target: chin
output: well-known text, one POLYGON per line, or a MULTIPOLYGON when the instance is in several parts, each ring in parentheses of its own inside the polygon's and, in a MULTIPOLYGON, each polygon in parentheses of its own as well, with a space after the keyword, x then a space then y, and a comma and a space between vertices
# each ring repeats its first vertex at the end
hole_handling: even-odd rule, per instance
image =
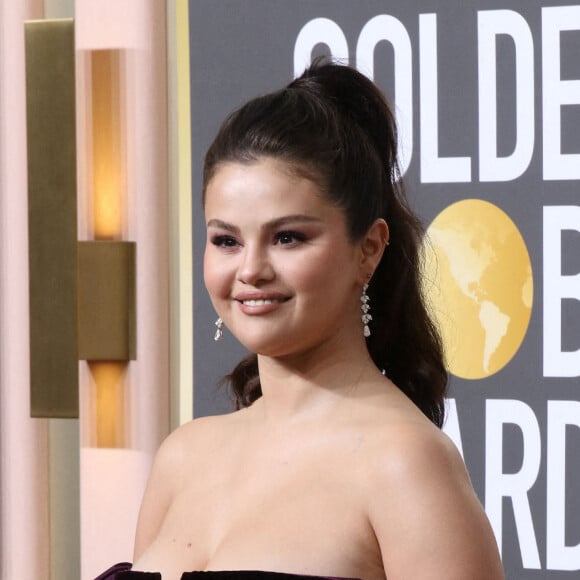
POLYGON ((288 358, 306 353, 316 348, 319 343, 311 340, 306 341, 304 340, 291 339, 287 334, 278 340, 271 340, 266 343, 262 342, 249 344, 250 343, 243 344, 252 352, 261 356, 280 359, 288 358))
POLYGON ((251 336, 245 335, 237 337, 238 341, 248 350, 253 353, 263 356, 274 357, 281 357, 291 354, 297 349, 293 348, 297 341, 291 339, 286 332, 282 336, 269 333, 263 333, 258 336, 251 336))
POLYGON ((282 323, 273 319, 266 324, 253 326, 247 323, 238 325, 234 324, 229 330, 247 350, 258 355, 277 358, 289 356, 307 351, 324 341, 324 337, 316 326, 312 325, 296 327, 291 321, 282 323))
POLYGON ((284 356, 288 354, 288 342, 284 346, 280 345, 275 345, 271 343, 265 343, 262 341, 240 341, 246 349, 247 349, 251 352, 261 356, 276 357, 284 356))

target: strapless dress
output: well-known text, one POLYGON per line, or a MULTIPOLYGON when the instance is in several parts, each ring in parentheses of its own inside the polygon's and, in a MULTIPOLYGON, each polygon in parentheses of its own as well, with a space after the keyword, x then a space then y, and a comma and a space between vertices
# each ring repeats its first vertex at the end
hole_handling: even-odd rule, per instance
MULTIPOLYGON (((360 579, 309 575, 305 575, 288 573, 264 571, 244 570, 236 571, 202 571, 184 572, 180 580, 358 580, 360 579)), ((131 571, 131 563, 119 563, 98 576, 95 580, 162 580, 161 573, 149 572, 131 571)))

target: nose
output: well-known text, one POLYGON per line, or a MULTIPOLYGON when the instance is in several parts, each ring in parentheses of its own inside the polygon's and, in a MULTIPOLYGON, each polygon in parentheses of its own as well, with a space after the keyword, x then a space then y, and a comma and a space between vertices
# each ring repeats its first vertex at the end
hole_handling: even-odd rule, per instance
POLYGON ((256 245, 246 245, 243 249, 238 270, 238 280, 249 285, 257 286, 264 282, 271 281, 274 277, 274 269, 269 258, 268 253, 266 249, 256 245))

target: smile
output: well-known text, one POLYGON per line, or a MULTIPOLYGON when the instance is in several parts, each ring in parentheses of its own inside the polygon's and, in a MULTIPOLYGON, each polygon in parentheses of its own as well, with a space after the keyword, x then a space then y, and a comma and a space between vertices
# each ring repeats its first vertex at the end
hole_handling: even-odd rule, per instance
POLYGON ((291 298, 278 293, 264 294, 260 295, 247 293, 246 295, 241 294, 235 298, 242 312, 251 316, 255 316, 268 314, 277 310, 291 298))
POLYGON ((241 301, 244 305, 249 306, 260 306, 278 303, 281 303, 285 301, 285 299, 250 299, 241 301))

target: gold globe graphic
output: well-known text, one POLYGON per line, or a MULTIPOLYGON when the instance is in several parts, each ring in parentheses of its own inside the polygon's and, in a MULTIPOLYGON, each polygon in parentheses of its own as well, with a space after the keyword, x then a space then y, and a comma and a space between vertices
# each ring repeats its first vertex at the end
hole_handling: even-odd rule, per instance
POLYGON ((442 211, 429 226, 424 247, 424 289, 433 315, 440 328, 444 344, 448 370, 456 376, 467 379, 481 379, 498 372, 509 362, 518 350, 525 336, 530 318, 533 299, 533 280, 530 259, 525 243, 519 231, 508 215, 491 203, 476 199, 466 199, 453 204, 442 211))

